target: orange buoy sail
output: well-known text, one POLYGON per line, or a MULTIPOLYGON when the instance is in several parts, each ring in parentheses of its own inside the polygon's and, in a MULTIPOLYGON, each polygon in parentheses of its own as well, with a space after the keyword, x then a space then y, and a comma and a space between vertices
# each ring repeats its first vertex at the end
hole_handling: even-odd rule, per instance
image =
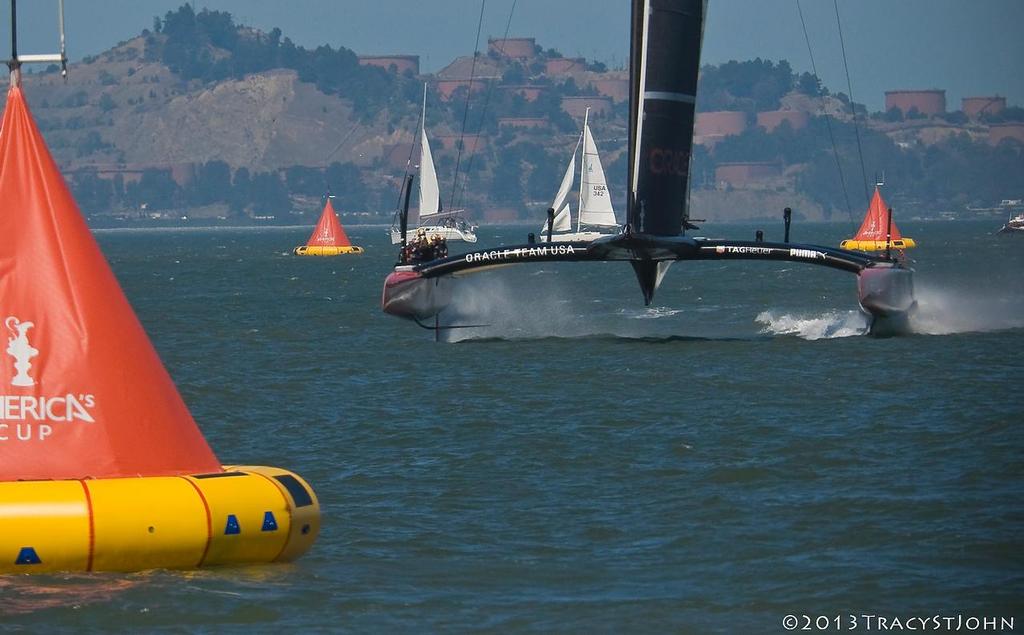
POLYGON ((293 251, 294 255, 313 256, 331 256, 345 254, 358 254, 363 252, 363 248, 352 245, 333 208, 330 198, 328 198, 319 220, 308 240, 306 245, 296 247, 293 251))
POLYGON ((0 365, 0 481, 31 479, 69 479, 169 475, 221 471, 221 466, 199 430, 134 313, 80 213, 30 113, 19 85, 10 89, 0 131, 0 289, 3 356, 0 365))
POLYGON ((903 237, 895 223, 890 224, 887 205, 881 195, 879 187, 876 185, 875 191, 864 219, 857 233, 853 238, 842 241, 840 246, 845 249, 868 251, 882 251, 890 248, 895 249, 903 249, 917 247, 913 238, 903 237))
POLYGON ((310 548, 319 530, 319 503, 308 484, 292 472, 266 467, 222 467, 201 433, 128 302, 79 211, 25 103, 15 69, 0 130, 0 418, 0 574, 171 568, 292 560, 310 548))

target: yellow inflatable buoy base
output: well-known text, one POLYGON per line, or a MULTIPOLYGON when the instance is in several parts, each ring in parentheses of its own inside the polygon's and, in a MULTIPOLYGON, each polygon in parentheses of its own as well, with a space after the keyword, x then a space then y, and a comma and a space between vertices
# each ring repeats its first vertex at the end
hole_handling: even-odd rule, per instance
POLYGON ((859 240, 851 239, 845 240, 840 243, 840 247, 844 249, 867 251, 883 251, 888 248, 895 249, 904 249, 916 247, 916 242, 911 238, 904 238, 892 240, 888 242, 884 240, 859 240))
POLYGON ((348 254, 361 254, 365 251, 362 247, 354 246, 300 246, 293 249, 294 255, 303 256, 334 256, 348 254))
POLYGON ((227 466, 220 473, 179 476, 73 480, 0 482, 0 574, 69 571, 133 571, 156 568, 187 569, 220 565, 266 563, 293 560, 307 551, 316 539, 320 525, 319 501, 308 483, 290 471, 269 467, 253 466, 227 466))

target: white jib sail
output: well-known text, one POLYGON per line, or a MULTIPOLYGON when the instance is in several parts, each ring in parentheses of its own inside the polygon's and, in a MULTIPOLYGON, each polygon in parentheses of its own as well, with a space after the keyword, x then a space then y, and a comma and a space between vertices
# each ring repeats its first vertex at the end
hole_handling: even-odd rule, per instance
MULTIPOLYGON (((568 196, 574 180, 576 152, 579 147, 579 143, 574 151, 557 193, 551 206, 555 211, 552 231, 567 231, 571 229, 571 213, 568 196)), ((547 233, 547 221, 545 221, 542 231, 547 233)))
POLYGON ((439 208, 439 188, 434 164, 425 129, 423 127, 421 134, 420 176, 419 187, 419 215, 420 219, 437 213, 439 208))
POLYGON ((588 125, 584 128, 582 157, 583 161, 580 208, 580 221, 582 225, 601 226, 617 226, 610 196, 607 186, 605 175, 595 143, 588 125))

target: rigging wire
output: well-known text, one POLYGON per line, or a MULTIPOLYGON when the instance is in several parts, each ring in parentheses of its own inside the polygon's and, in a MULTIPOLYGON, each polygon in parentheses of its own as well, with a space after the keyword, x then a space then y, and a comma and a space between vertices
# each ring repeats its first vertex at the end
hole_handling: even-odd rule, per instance
POLYGON ((479 42, 486 1, 487 0, 481 0, 481 7, 476 38, 467 94, 458 146, 458 151, 452 188, 449 205, 449 210, 454 209, 454 204, 463 147, 463 142, 472 94, 473 81, 475 76, 475 69, 479 53, 479 42))
POLYGON ((354 133, 359 126, 359 122, 357 118, 356 120, 345 135, 330 153, 327 154, 324 160, 324 175, 325 185, 329 193, 330 190, 330 185, 327 181, 327 170, 329 167, 328 161, 335 155, 354 133))
MULTIPOLYGON (((477 135, 473 141, 473 147, 470 153, 461 188, 459 190, 457 202, 460 206, 462 203, 462 197, 466 188, 473 163, 476 156, 476 148, 484 125, 489 104, 496 82, 493 81, 489 83, 481 113, 480 124, 477 135)), ((513 15, 517 4, 517 0, 513 0, 506 25, 501 45, 499 48, 499 56, 503 57, 513 15)))
POLYGON ((838 0, 833 0, 835 11, 844 66, 847 82, 857 146, 862 174, 863 184, 865 199, 865 203, 869 204, 870 200, 864 160, 855 104, 845 48, 843 33, 838 5, 838 0))
POLYGON ((346 134, 330 153, 325 157, 324 162, 325 167, 327 167, 327 162, 344 144, 352 135, 358 127, 360 122, 357 120, 350 128, 346 134))
MULTIPOLYGON (((836 143, 830 115, 823 107, 823 111, 836 165, 839 176, 848 215, 851 223, 855 223, 844 174, 842 168, 836 143)), ((820 82, 805 21, 800 2, 800 0, 796 0, 796 3, 808 51, 813 74, 816 80, 820 82)))

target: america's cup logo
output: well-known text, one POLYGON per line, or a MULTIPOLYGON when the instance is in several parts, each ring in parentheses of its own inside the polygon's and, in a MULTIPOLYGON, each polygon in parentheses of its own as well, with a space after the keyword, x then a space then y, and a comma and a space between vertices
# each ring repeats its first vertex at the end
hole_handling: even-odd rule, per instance
POLYGON ((8 316, 4 323, 10 333, 6 352, 15 359, 14 366, 16 373, 11 381, 11 385, 21 387, 30 387, 35 385, 35 381, 29 374, 32 365, 30 359, 40 352, 30 344, 27 333, 35 325, 31 321, 20 321, 16 316, 8 316))

